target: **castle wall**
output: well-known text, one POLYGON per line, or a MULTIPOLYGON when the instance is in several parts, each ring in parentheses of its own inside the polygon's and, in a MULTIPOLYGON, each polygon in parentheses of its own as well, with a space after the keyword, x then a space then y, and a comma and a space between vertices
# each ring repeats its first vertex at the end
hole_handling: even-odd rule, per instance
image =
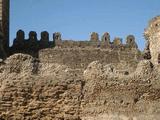
MULTIPOLYGON (((101 41, 97 40, 97 39, 98 37, 95 37, 94 39, 96 38, 96 40, 93 40, 93 34, 90 41, 87 40, 85 41, 62 40, 61 35, 59 32, 53 33, 53 36, 52 41, 49 37, 49 33, 46 31, 41 32, 41 37, 39 41, 37 38, 37 33, 34 31, 30 31, 28 35, 28 39, 25 39, 25 32, 22 30, 18 30, 17 33, 16 38, 14 39, 12 47, 10 48, 10 52, 11 54, 18 53, 32 53, 37 52, 42 49, 46 48, 50 48, 57 47, 61 49, 64 48, 100 48, 105 49, 124 50, 128 51, 133 50, 138 50, 137 44, 136 44, 134 36, 131 37, 134 37, 130 39, 130 41, 125 44, 122 44, 122 42, 120 38, 117 38, 113 41, 115 42, 110 42, 110 37, 109 33, 105 33, 103 36, 101 41), (130 42, 131 41, 133 42, 130 42)), ((97 33, 93 33, 97 36, 99 35, 97 33)), ((127 41, 127 39, 125 40, 127 41)))
POLYGON ((72 68, 79 69, 85 69, 88 65, 90 63, 97 60, 105 64, 113 64, 119 69, 124 69, 130 71, 131 69, 131 71, 135 68, 136 68, 138 62, 141 56, 141 55, 138 50, 132 51, 127 51, 111 50, 94 48, 90 49, 86 48, 64 48, 62 49, 56 48, 52 49, 44 49, 39 51, 39 58, 42 63, 56 63, 66 65, 72 68))

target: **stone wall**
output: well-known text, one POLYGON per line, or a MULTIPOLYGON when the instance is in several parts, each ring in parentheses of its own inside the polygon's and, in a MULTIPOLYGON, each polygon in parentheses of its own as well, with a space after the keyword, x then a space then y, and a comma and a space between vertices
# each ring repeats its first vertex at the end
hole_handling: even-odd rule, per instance
POLYGON ((112 43, 110 39, 110 34, 107 32, 106 32, 102 35, 101 40, 99 40, 99 36, 98 33, 94 32, 92 32, 90 36, 90 40, 80 41, 74 40, 76 41, 72 40, 62 40, 60 32, 59 34, 57 34, 55 35, 59 37, 53 37, 53 39, 55 42, 55 46, 57 46, 63 48, 69 48, 78 47, 83 48, 90 47, 99 48, 114 49, 112 48, 121 49, 127 49, 125 48, 132 49, 137 49, 138 47, 136 43, 135 38, 133 35, 128 35, 126 38, 126 43, 123 43, 121 38, 117 37, 116 36, 114 40, 113 41, 112 43), (60 39, 57 39, 58 38, 60 39))
POLYGON ((25 32, 22 30, 18 30, 17 33, 16 38, 14 39, 12 47, 10 49, 10 54, 19 53, 26 53, 36 57, 38 56, 38 51, 45 48, 49 48, 58 47, 59 49, 68 48, 97 48, 115 50, 130 51, 134 50, 138 50, 138 47, 135 41, 135 39, 133 35, 131 35, 127 36, 126 40, 126 44, 123 44, 121 38, 115 38, 113 42, 110 41, 110 37, 109 33, 104 33, 104 34, 101 39, 101 41, 99 40, 98 33, 95 33, 95 32, 91 34, 91 38, 90 41, 86 40, 87 41, 81 41, 74 40, 76 41, 70 40, 62 40, 61 35, 61 33, 57 32, 53 33, 53 37, 51 40, 49 37, 49 33, 46 31, 41 32, 41 37, 39 41, 37 38, 37 33, 34 31, 30 31, 28 35, 28 39, 25 39, 25 32), (130 37, 131 36, 133 37, 130 37))
MULTIPOLYGON (((88 65, 86 69, 73 69, 67 66, 62 64, 58 64, 59 60, 55 63, 48 63, 44 61, 38 60, 29 55, 21 54, 14 54, 8 58, 4 61, 0 63, 0 120, 30 120, 34 119, 41 120, 110 120, 159 120, 160 116, 160 92, 159 70, 154 67, 151 62, 145 60, 138 63, 137 67, 134 72, 126 74, 117 73, 115 67, 110 64, 103 64, 99 61, 94 61, 88 65)), ((79 64, 79 61, 76 62, 79 64)))
POLYGON ((122 51, 118 50, 111 50, 96 48, 62 48, 64 49, 55 48, 53 49, 46 49, 40 50, 39 55, 39 60, 43 63, 56 63, 66 65, 70 67, 70 68, 81 69, 85 69, 88 65, 90 63, 93 61, 100 61, 101 63, 108 64, 115 64, 118 69, 124 69, 131 72, 134 67, 135 69, 137 64, 141 58, 141 52, 138 50, 129 50, 131 51, 126 50, 122 51))
POLYGON ((49 41, 49 33, 46 31, 41 32, 41 36, 40 40, 38 40, 37 35, 38 34, 34 31, 30 31, 28 35, 28 39, 25 39, 25 35, 24 31, 20 30, 16 32, 18 33, 17 34, 15 39, 14 39, 12 47, 10 47, 10 54, 19 53, 24 53, 29 54, 35 57, 39 56, 38 55, 38 51, 41 49, 54 47, 55 45, 53 41, 49 41))
POLYGON ((151 60, 154 65, 158 65, 160 62, 160 48, 159 50, 160 44, 159 45, 160 41, 160 16, 158 16, 154 18, 150 21, 148 26, 147 29, 146 29, 144 34, 147 41, 146 50, 146 52, 150 53, 151 57, 151 60))

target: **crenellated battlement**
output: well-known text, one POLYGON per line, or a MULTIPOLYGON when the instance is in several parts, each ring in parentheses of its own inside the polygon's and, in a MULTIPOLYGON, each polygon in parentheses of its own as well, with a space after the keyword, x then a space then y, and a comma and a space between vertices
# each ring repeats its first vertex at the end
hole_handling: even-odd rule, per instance
POLYGON ((126 38, 126 42, 124 45, 122 38, 116 37, 114 38, 113 42, 111 42, 110 35, 108 32, 105 32, 102 36, 100 41, 99 36, 99 34, 95 32, 92 32, 90 36, 90 40, 82 41, 66 40, 61 40, 60 38, 59 42, 55 42, 55 46, 60 46, 58 47, 64 48, 71 47, 71 48, 75 47, 79 47, 83 48, 88 47, 96 48, 109 49, 117 49, 121 50, 126 49, 130 50, 133 49, 138 49, 137 42, 136 44, 135 37, 132 35, 128 35, 126 38))
POLYGON ((95 32, 92 32, 90 36, 90 40, 83 41, 71 40, 62 40, 62 36, 60 32, 57 32, 53 33, 53 37, 51 40, 49 37, 49 33, 46 31, 41 32, 41 37, 38 41, 37 34, 35 31, 30 31, 28 35, 28 39, 25 39, 25 32, 22 30, 18 30, 16 36, 16 37, 13 42, 13 44, 11 48, 12 53, 20 52, 27 53, 31 53, 38 52, 40 49, 57 47, 60 48, 93 48, 110 49, 123 50, 125 49, 130 50, 134 49, 138 49, 138 47, 135 41, 135 37, 132 35, 128 35, 126 38, 126 44, 123 44, 122 39, 116 36, 112 43, 110 39, 110 34, 107 32, 106 32, 102 35, 101 40, 99 38, 99 34, 95 32))
POLYGON ((111 42, 110 35, 108 32, 105 32, 102 36, 100 41, 100 39, 99 34, 95 32, 92 32, 90 36, 90 40, 80 41, 82 40, 63 40, 60 32, 57 32, 53 33, 51 40, 49 37, 49 33, 46 31, 42 31, 40 35, 40 39, 38 41, 37 34, 35 31, 30 31, 26 40, 25 37, 25 32, 22 30, 18 30, 16 36, 16 38, 14 39, 12 47, 10 48, 11 54, 18 53, 26 53, 34 56, 38 56, 38 51, 42 49, 48 48, 52 48, 56 47, 60 49, 65 48, 96 48, 105 49, 120 50, 124 51, 125 50, 138 50, 138 47, 135 41, 135 37, 132 35, 128 35, 126 38, 126 42, 125 44, 123 43, 121 38, 117 37, 114 38, 113 42, 111 42))
POLYGON ((41 32, 41 36, 40 40, 38 40, 37 35, 38 34, 34 31, 30 31, 28 35, 28 37, 29 38, 25 39, 25 32, 22 30, 18 30, 16 36, 16 37, 13 42, 13 44, 10 49, 11 49, 10 52, 11 50, 11 54, 18 53, 25 53, 30 54, 34 56, 37 56, 38 51, 41 49, 54 47, 54 43, 52 39, 52 41, 49 41, 49 33, 46 31, 41 32))

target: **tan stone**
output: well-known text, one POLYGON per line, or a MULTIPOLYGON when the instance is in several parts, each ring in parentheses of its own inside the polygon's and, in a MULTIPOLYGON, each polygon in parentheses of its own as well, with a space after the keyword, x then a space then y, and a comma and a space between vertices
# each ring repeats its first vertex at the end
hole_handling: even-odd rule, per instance
POLYGON ((94 42, 98 42, 99 41, 99 37, 98 33, 94 32, 92 32, 90 37, 90 41, 94 42))
POLYGON ((121 38, 117 37, 115 39, 114 37, 113 43, 116 47, 117 46, 122 44, 121 38))
POLYGON ((149 45, 149 48, 151 56, 151 60, 155 66, 156 65, 160 63, 158 61, 159 57, 158 59, 160 52, 160 48, 159 50, 160 44, 159 45, 160 41, 160 16, 156 16, 158 17, 153 18, 149 23, 148 27, 145 31, 144 33, 145 37, 146 38, 149 45))

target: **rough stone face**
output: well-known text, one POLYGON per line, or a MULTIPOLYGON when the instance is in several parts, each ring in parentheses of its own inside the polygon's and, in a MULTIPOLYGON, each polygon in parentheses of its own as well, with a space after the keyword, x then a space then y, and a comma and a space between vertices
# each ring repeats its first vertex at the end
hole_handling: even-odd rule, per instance
POLYGON ((86 68, 72 68, 66 64, 62 63, 54 62, 47 62, 40 60, 38 60, 29 55, 21 54, 15 54, 4 61, 0 63, 0 119, 12 119, 14 120, 19 119, 24 120, 28 119, 71 120, 82 120, 111 119, 109 120, 120 119, 124 120, 126 119, 149 120, 153 119, 157 120, 159 119, 160 99, 159 88, 160 90, 160 82, 158 82, 160 77, 158 73, 158 69, 155 69, 151 62, 145 60, 140 62, 137 67, 133 72, 129 72, 126 74, 126 69, 122 65, 126 66, 124 62, 116 64, 108 64, 98 61, 94 61, 89 64, 86 68))
POLYGON ((79 116, 80 110, 80 105, 82 97, 83 80, 79 79, 81 75, 74 71, 63 65, 42 63, 37 64, 34 58, 28 55, 21 54, 17 54, 10 57, 1 65, 0 70, 1 70, 0 75, 0 119, 22 119, 20 120, 29 119, 49 119, 60 120, 58 119, 80 120, 79 116), (37 70, 36 75, 35 70, 37 70))
POLYGON ((154 62, 152 63, 156 65, 159 64, 158 61, 158 57, 160 53, 159 47, 160 45, 159 43, 160 39, 160 16, 158 16, 154 18, 149 22, 148 28, 146 29, 144 34, 146 39, 147 39, 148 45, 149 43, 149 48, 151 56, 151 61, 154 62))
POLYGON ((117 70, 116 69, 113 64, 109 64, 105 65, 101 63, 98 61, 92 61, 94 62, 90 63, 86 69, 83 74, 84 78, 84 79, 88 81, 89 80, 94 80, 98 79, 96 80, 103 78, 107 76, 115 76, 115 74, 121 74, 117 72, 119 71, 117 70))
POLYGON ((151 58, 150 49, 149 45, 150 47, 148 40, 145 45, 145 50, 144 48, 143 55, 144 59, 150 60, 151 58))
POLYGON ((110 36, 108 32, 107 32, 105 33, 104 33, 101 39, 101 46, 102 48, 106 48, 110 46, 110 36))
POLYGON ((120 51, 104 49, 88 48, 64 48, 62 49, 56 48, 52 49, 48 49, 42 50, 39 52, 39 58, 41 62, 48 63, 54 63, 63 64, 70 67, 70 68, 79 69, 86 69, 89 64, 94 61, 100 61, 101 63, 110 64, 110 63, 115 64, 116 68, 118 69, 125 68, 129 70, 127 71, 132 71, 136 68, 138 61, 140 58, 139 52, 138 50, 134 51, 131 50, 129 53, 128 50, 120 51), (132 62, 127 62, 130 61, 132 62))
POLYGON ((137 71, 136 75, 140 74, 139 75, 141 74, 141 76, 144 76, 144 74, 150 74, 153 70, 153 65, 150 61, 146 60, 143 60, 139 62, 137 66, 136 73, 137 71))
POLYGON ((122 44, 121 38, 116 37, 113 41, 113 43, 116 47, 117 46, 122 44))
POLYGON ((3 74, 17 73, 32 74, 32 73, 34 70, 36 66, 34 66, 35 62, 33 57, 29 55, 20 54, 16 54, 6 59, 4 63, 7 65, 2 65, 2 67, 6 67, 3 69, 6 71, 3 71, 3 74))
POLYGON ((99 37, 98 33, 94 32, 92 32, 90 37, 90 41, 94 42, 98 42, 99 41, 99 37))
POLYGON ((125 120, 129 119, 146 120, 151 120, 153 119, 158 120, 159 115, 156 113, 159 111, 157 111, 160 106, 158 103, 159 99, 154 98, 153 96, 156 95, 160 86, 155 88, 153 87, 149 87, 152 83, 152 86, 155 81, 154 80, 158 78, 154 76, 156 73, 153 69, 153 67, 150 61, 143 61, 139 63, 137 68, 136 71, 128 75, 123 75, 118 73, 117 74, 115 69, 110 66, 106 66, 96 61, 92 63, 91 63, 85 71, 84 74, 85 83, 84 92, 84 99, 82 103, 82 109, 83 107, 82 115, 83 113, 82 119, 85 120, 93 120, 100 119, 104 120, 109 119, 109 120, 120 119, 125 120), (152 95, 151 95, 150 91, 154 91, 152 95), (152 107, 156 105, 158 106, 156 107, 152 107), (108 72, 106 72, 107 70, 108 67, 108 72), (154 102, 151 100, 155 100, 154 102), (151 103, 148 105, 146 104, 151 103), (124 113, 127 112, 127 114, 124 113))
POLYGON ((110 36, 108 32, 107 32, 103 34, 101 41, 103 42, 107 42, 109 45, 110 41, 110 36))
POLYGON ((90 80, 95 79, 99 76, 102 75, 103 71, 103 67, 102 64, 97 61, 93 61, 95 62, 90 63, 87 68, 84 72, 84 76, 86 80, 90 80))
POLYGON ((56 31, 53 35, 53 41, 54 41, 56 46, 61 46, 62 44, 62 42, 61 33, 57 32, 56 31))
POLYGON ((128 47, 133 48, 138 48, 138 47, 135 41, 135 37, 132 35, 128 35, 126 39, 126 45, 127 43, 128 47))

